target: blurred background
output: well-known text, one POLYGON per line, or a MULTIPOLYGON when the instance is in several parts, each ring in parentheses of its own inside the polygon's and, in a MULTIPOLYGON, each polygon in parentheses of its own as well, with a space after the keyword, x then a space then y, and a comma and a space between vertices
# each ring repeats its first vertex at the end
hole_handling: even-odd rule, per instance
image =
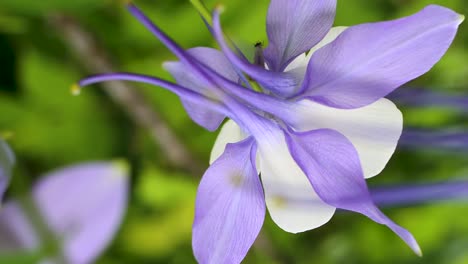
MULTIPOLYGON (((112 243, 96 263, 195 263, 191 249, 191 228, 197 184, 208 165, 209 154, 217 133, 210 133, 195 125, 184 111, 177 97, 170 93, 151 86, 112 83, 85 89, 78 98, 71 95, 69 87, 85 75, 114 70, 148 74, 171 79, 161 66, 162 62, 176 59, 122 7, 121 1, 105 0, 0 0, 0 133, 9 134, 8 142, 17 155, 17 166, 7 198, 28 192, 31 185, 47 172, 65 166, 87 161, 127 159, 131 167, 131 193, 126 216, 112 243)), ((468 264, 468 200, 383 209, 391 218, 411 231, 418 240, 425 256, 418 258, 389 230, 357 214, 339 213, 324 227, 294 236, 281 230, 267 217, 260 236, 243 263, 431 263, 468 264)), ((442 148, 430 140, 421 146, 410 142, 399 147, 386 169, 380 176, 368 181, 370 186, 426 182, 468 178, 468 147, 442 148)), ((136 4, 183 47, 214 46, 214 42, 189 0, 134 0, 136 4)), ((407 85, 404 89, 410 91, 433 91, 456 96, 468 95, 468 27, 465 21, 448 53, 429 73, 407 85)), ((432 3, 446 6, 462 14, 468 15, 468 2, 464 0, 339 0, 336 25, 351 25, 395 18, 411 14, 432 3)), ((266 41, 265 21, 269 0, 205 0, 208 9, 221 2, 227 8, 223 15, 224 30, 248 55, 256 41, 266 41)), ((468 104, 464 108, 424 106, 416 106, 395 100, 405 116, 405 129, 419 129, 425 131, 468 131, 468 104)))

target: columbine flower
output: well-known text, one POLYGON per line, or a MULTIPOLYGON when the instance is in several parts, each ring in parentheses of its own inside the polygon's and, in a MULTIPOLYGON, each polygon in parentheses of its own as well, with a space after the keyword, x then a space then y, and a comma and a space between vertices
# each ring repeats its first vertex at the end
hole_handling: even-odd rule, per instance
POLYGON ((0 138, 0 202, 2 201, 4 193, 7 188, 9 184, 13 167, 15 163, 15 158, 14 154, 9 146, 4 140, 0 138))
POLYGON ((403 239, 417 254, 421 254, 418 244, 410 233, 387 218, 373 203, 365 179, 376 175, 382 170, 393 153, 402 129, 402 115, 393 103, 383 97, 401 85, 427 72, 442 56, 450 45, 463 18, 452 10, 438 6, 429 6, 415 15, 392 21, 360 25, 347 28, 332 28, 336 4, 335 0, 272 0, 268 13, 267 24, 269 44, 264 53, 258 44, 254 63, 250 63, 242 54, 231 50, 222 33, 218 8, 213 13, 213 25, 209 28, 223 51, 202 47, 184 50, 180 47, 147 18, 132 4, 128 4, 129 11, 177 56, 180 62, 166 62, 165 67, 176 79, 177 85, 154 77, 125 73, 97 75, 81 80, 78 85, 83 86, 108 80, 126 80, 150 83, 172 91, 180 97, 188 113, 194 121, 209 130, 215 130, 227 116, 230 120, 222 128, 212 153, 212 163, 201 180, 197 196, 192 245, 196 259, 201 263, 239 263, 244 257, 261 229, 267 207, 272 218, 283 230, 295 233, 312 229, 325 224, 339 208, 364 214, 376 222, 387 226, 403 239))
POLYGON ((13 200, 7 202, 0 212, 0 254, 10 254, 26 252, 37 253, 45 249, 49 249, 51 241, 58 244, 57 252, 41 252, 40 263, 66 263, 77 264, 92 263, 107 246, 112 239, 118 228, 124 215, 127 203, 128 182, 127 171, 113 163, 89 163, 68 168, 54 172, 42 178, 34 187, 31 195, 33 206, 23 201, 13 200), (44 233, 44 228, 50 230, 50 234, 44 233))

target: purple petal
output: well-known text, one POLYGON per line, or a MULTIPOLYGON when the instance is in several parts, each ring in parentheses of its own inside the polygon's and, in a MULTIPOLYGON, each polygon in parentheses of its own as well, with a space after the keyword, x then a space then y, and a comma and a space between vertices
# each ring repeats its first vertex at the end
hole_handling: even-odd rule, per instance
MULTIPOLYGON (((236 72, 223 54, 219 51, 214 49, 202 47, 190 49, 187 52, 194 58, 225 78, 232 81, 237 82, 239 78, 236 72)), ((208 85, 202 79, 183 63, 179 62, 169 62, 164 63, 164 67, 176 80, 178 84, 198 92, 209 92, 207 89, 208 85)), ((218 113, 206 108, 203 104, 195 104, 182 99, 182 103, 190 116, 196 123, 204 127, 208 130, 213 131, 217 129, 225 117, 223 114, 218 113)))
POLYGON ((213 14, 213 34, 221 49, 225 55, 234 66, 242 70, 266 89, 280 96, 287 97, 292 95, 297 91, 300 82, 294 74, 282 72, 276 72, 270 71, 256 65, 252 64, 246 60, 236 55, 225 41, 220 22, 220 15, 217 9, 213 14))
POLYGON ((387 217, 377 208, 373 202, 365 181, 358 154, 351 142, 342 135, 334 130, 324 129, 301 133, 291 131, 285 136, 292 156, 307 176, 314 189, 322 200, 328 204, 341 209, 357 212, 367 216, 374 221, 387 226, 405 241, 413 250, 416 254, 421 255, 420 249, 415 239, 408 231, 397 225, 387 217))
POLYGON ((193 228, 192 244, 195 256, 198 262, 202 264, 233 263, 240 263, 245 256, 255 240, 263 224, 265 213, 265 202, 262 188, 255 165, 256 149, 253 138, 249 138, 241 142, 227 145, 224 153, 210 166, 201 180, 197 195, 195 217, 193 228))
POLYGON ((302 89, 302 95, 323 104, 337 108, 358 108, 372 103, 385 96, 403 84, 427 72, 439 61, 451 44, 456 34, 458 26, 462 21, 463 17, 449 9, 439 6, 431 5, 414 15, 401 19, 385 22, 358 25, 347 29, 333 42, 316 52, 309 63, 302 89))
POLYGON ((330 29, 334 21, 336 5, 336 0, 272 0, 268 11, 267 22, 267 31, 269 40, 269 44, 265 52, 265 56, 271 70, 278 71, 283 71, 292 60, 301 54, 309 50, 319 42, 327 33, 330 29))
POLYGON ((13 167, 15 163, 15 157, 13 152, 9 146, 4 140, 0 139, 0 202, 1 202, 4 194, 9 184, 11 177, 13 167))
POLYGON ((14 201, 10 201, 3 206, 0 212, 0 253, 5 253, 24 250, 34 250, 38 249, 40 245, 38 236, 24 212, 21 205, 14 201))
MULTIPOLYGON (((175 55, 179 58, 179 60, 196 73, 204 82, 209 84, 206 89, 213 88, 210 86, 216 86, 216 84, 200 66, 200 62, 196 60, 166 34, 156 25, 139 9, 133 4, 129 3, 127 6, 127 8, 131 14, 157 38, 175 55)), ((217 93, 216 89, 210 89, 210 93, 217 93)))
POLYGON ((468 200, 468 181, 457 180, 459 181, 451 181, 432 183, 419 184, 375 187, 370 190, 374 201, 381 206, 402 206, 423 203, 432 203, 437 201, 456 200, 468 200))
POLYGON ((44 178, 34 187, 33 196, 39 210, 52 231, 63 241, 63 254, 70 263, 92 263, 97 256, 105 249, 117 231, 126 210, 128 190, 128 179, 126 170, 112 163, 91 163, 72 167, 51 173, 44 178))
MULTIPOLYGON (((250 98, 255 99, 254 103, 256 107, 264 105, 268 108, 267 112, 282 112, 275 107, 282 102, 272 97, 246 89, 238 84, 237 82, 233 82, 214 72, 211 68, 197 60, 190 54, 186 52, 160 29, 133 4, 127 4, 128 10, 170 50, 189 68, 194 71, 201 81, 208 84, 209 88, 208 95, 217 97, 225 95, 219 89, 226 89, 245 100, 250 98)), ((80 81, 80 85, 86 85, 107 80, 128 80, 148 83, 166 88, 180 96, 185 100, 191 100, 193 103, 205 103, 210 105, 214 103, 205 98, 204 102, 200 98, 202 94, 195 94, 187 88, 178 86, 157 78, 134 74, 122 73, 124 74, 108 74, 93 76, 80 81)), ((292 74, 283 74, 275 73, 256 67, 268 75, 265 82, 274 86, 278 85, 279 89, 283 88, 288 90, 288 87, 294 90, 297 88, 298 79, 292 74)), ((230 51, 225 42, 221 31, 220 41, 228 51, 223 50, 226 56, 233 65, 233 57, 240 59, 230 51)), ((218 32, 220 32, 219 17, 219 12, 216 11, 214 15, 217 16, 218 32)), ((256 66, 244 61, 247 65, 243 65, 247 67, 256 66)), ((219 112, 226 112, 221 109, 219 112)), ((253 100, 247 100, 248 103, 253 100)), ((230 113, 224 113, 226 116, 230 113)))

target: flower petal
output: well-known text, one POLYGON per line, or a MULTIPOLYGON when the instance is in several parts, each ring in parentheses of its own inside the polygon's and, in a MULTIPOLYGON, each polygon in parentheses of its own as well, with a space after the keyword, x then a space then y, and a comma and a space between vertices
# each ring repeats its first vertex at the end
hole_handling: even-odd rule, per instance
POLYGON ((237 124, 233 120, 229 119, 222 127, 215 142, 210 155, 210 159, 209 163, 211 164, 222 155, 225 150, 226 145, 229 143, 236 143, 240 141, 245 139, 247 136, 237 124))
MULTIPOLYGON (((223 54, 223 53, 215 49, 200 47, 187 50, 187 52, 197 60, 225 78, 237 82, 239 78, 236 72, 232 67, 230 63, 223 54)), ((208 86, 202 79, 183 63, 179 62, 167 62, 162 65, 174 77, 178 84, 200 93, 209 93, 208 86)), ((210 131, 216 130, 224 119, 225 117, 223 114, 213 111, 201 104, 192 103, 182 99, 182 102, 187 112, 194 121, 198 124, 210 131)))
POLYGON ((38 249, 40 245, 38 236, 24 212, 21 205, 13 201, 9 201, 1 208, 0 215, 0 253, 25 250, 34 250, 38 249))
POLYGON ((318 43, 327 33, 330 29, 334 21, 336 6, 336 0, 272 0, 268 11, 267 20, 267 32, 269 40, 269 44, 265 51, 265 55, 270 69, 278 72, 283 71, 292 60, 301 54, 306 52, 318 43))
POLYGON ((4 140, 0 139, 0 203, 6 190, 9 184, 12 172, 13 167, 15 163, 15 157, 13 152, 9 146, 4 140))
POLYGON ((270 71, 251 63, 242 57, 240 57, 233 52, 224 38, 224 34, 221 27, 219 10, 215 10, 213 13, 213 36, 216 40, 225 55, 234 66, 243 71, 253 79, 257 81, 264 88, 280 96, 285 97, 291 96, 293 94, 300 88, 299 86, 300 80, 295 77, 297 76, 287 73, 270 71))
POLYGON ((313 56, 309 64, 303 85, 301 95, 323 104, 337 108, 358 108, 372 103, 385 96, 403 84, 429 71, 442 57, 454 39, 458 26, 462 20, 461 16, 449 9, 432 4, 413 16, 391 21, 358 25, 347 29, 333 42, 317 51, 313 56))
POLYGON ((290 151, 294 159, 307 176, 310 182, 320 198, 328 204, 343 209, 360 213, 368 217, 376 222, 387 226, 405 241, 413 250, 416 254, 421 255, 420 249, 415 239, 408 231, 397 225, 387 217, 377 208, 373 202, 365 181, 359 160, 358 154, 349 140, 338 132, 328 129, 321 129, 303 133, 290 131, 286 136, 286 140, 290 151))
POLYGON ((380 173, 388 162, 395 150, 403 128, 403 121, 402 114, 392 102, 386 99, 380 99, 380 100, 368 106, 355 109, 338 109, 319 104, 308 100, 302 100, 295 105, 295 115, 291 117, 293 121, 291 125, 297 130, 304 131, 326 128, 336 130, 345 136, 351 141, 358 152, 365 178, 372 177, 380 173))
POLYGON ((283 134, 279 129, 270 135, 266 135, 263 139, 258 139, 260 160, 260 168, 262 183, 264 188, 267 207, 272 218, 279 227, 288 232, 295 233, 303 232, 320 226, 328 222, 335 212, 335 208, 325 203, 319 198, 310 184, 307 178, 292 158, 286 145, 283 134))
POLYGON ((193 226, 192 244, 195 256, 198 262, 204 264, 233 263, 240 263, 245 256, 255 240, 263 224, 265 213, 265 205, 262 187, 255 166, 256 147, 253 139, 249 138, 241 142, 233 144, 228 144, 223 155, 210 166, 201 180, 197 195, 195 218, 193 226))
POLYGON ((128 181, 127 172, 115 164, 109 163, 92 163, 68 168, 49 174, 36 185, 33 191, 33 196, 38 207, 50 229, 54 231, 58 237, 64 240, 63 248, 65 257, 72 263, 92 263, 97 256, 104 250, 112 239, 118 228, 125 212, 127 203, 128 181))
MULTIPOLYGON (((316 51, 335 40, 347 27, 333 27, 324 38, 307 53, 303 53, 297 57, 286 67, 285 72, 286 72, 294 76, 299 80, 304 80, 304 77, 306 73, 309 62, 312 56, 316 51)), ((302 85, 302 81, 301 81, 300 85, 302 85)))

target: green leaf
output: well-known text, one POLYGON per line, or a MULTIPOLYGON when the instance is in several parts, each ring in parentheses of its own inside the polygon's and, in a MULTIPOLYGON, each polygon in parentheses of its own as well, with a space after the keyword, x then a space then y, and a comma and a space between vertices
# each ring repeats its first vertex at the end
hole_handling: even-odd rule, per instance
POLYGON ((75 12, 78 10, 80 11, 91 10, 103 5, 105 2, 101 0, 70 0, 66 1, 62 0, 40 0, 36 1, 24 0, 2 0, 0 3, 0 8, 8 10, 13 12, 22 13, 30 15, 44 15, 44 12, 57 11, 70 11, 75 12))

